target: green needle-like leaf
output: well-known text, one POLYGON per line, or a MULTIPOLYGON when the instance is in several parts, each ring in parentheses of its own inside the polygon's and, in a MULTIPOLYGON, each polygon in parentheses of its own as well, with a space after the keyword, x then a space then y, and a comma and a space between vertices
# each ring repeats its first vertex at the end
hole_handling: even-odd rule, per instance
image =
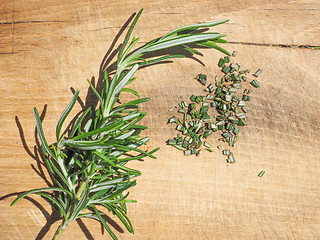
POLYGON ((138 92, 132 89, 128 88, 124 88, 120 91, 123 92, 128 92, 133 94, 138 97, 140 97, 138 92))
POLYGON ((117 205, 113 204, 109 205, 105 204, 102 203, 101 205, 105 207, 112 212, 116 214, 116 215, 124 225, 126 228, 130 233, 134 233, 133 227, 131 222, 124 212, 122 212, 122 211, 117 205))
POLYGON ((60 134, 61 128, 66 118, 74 106, 79 94, 79 90, 77 90, 74 95, 73 97, 65 109, 60 118, 57 125, 56 130, 56 134, 57 140, 58 142, 60 138, 60 134))
POLYGON ((101 216, 101 212, 97 210, 97 209, 92 203, 91 206, 93 208, 96 215, 102 224, 110 235, 114 240, 118 240, 118 239, 111 229, 110 228, 106 223, 106 222, 101 216))
POLYGON ((71 197, 73 196, 71 192, 67 190, 62 188, 52 187, 47 187, 49 188, 44 188, 31 190, 26 192, 22 194, 14 200, 11 204, 12 207, 13 205, 24 197, 30 194, 35 193, 41 192, 54 191, 63 192, 67 194, 71 197))
POLYGON ((47 153, 54 159, 57 160, 55 155, 53 154, 48 145, 43 132, 42 125, 38 112, 36 108, 34 108, 34 115, 36 122, 38 134, 42 145, 47 153))
POLYGON ((180 58, 184 58, 187 56, 181 55, 167 55, 169 56, 165 56, 158 58, 154 59, 140 63, 139 65, 143 66, 155 64, 169 59, 180 58))
POLYGON ((159 41, 161 41, 169 37, 170 36, 186 31, 190 32, 193 31, 194 31, 200 28, 206 28, 211 27, 228 22, 230 20, 224 19, 226 20, 221 20, 214 22, 205 23, 201 23, 185 26, 178 28, 166 34, 162 37, 161 37, 159 41))
POLYGON ((198 34, 185 37, 177 38, 178 39, 168 40, 163 42, 157 43, 152 44, 152 45, 145 48, 145 52, 150 52, 157 51, 162 49, 166 49, 171 47, 192 43, 209 40, 218 38, 222 35, 214 33, 213 33, 209 34, 198 34))
POLYGON ((118 63, 122 57, 123 54, 122 54, 130 38, 132 32, 139 18, 142 13, 143 9, 141 9, 138 13, 133 22, 126 36, 119 53, 118 58, 118 63))
POLYGON ((95 94, 97 96, 101 106, 103 109, 104 104, 102 98, 99 94, 95 88, 89 80, 87 80, 88 83, 95 94))
POLYGON ((57 207, 61 215, 66 220, 67 218, 65 210, 61 204, 55 199, 49 195, 45 193, 41 192, 37 192, 36 194, 37 194, 45 198, 46 198, 47 202, 51 205, 56 208, 57 207))
POLYGON ((106 133, 105 134, 116 129, 119 129, 123 123, 123 121, 124 120, 120 119, 116 121, 115 122, 108 125, 102 128, 97 129, 86 133, 81 134, 73 138, 72 139, 72 140, 76 140, 83 139, 102 133, 106 133))

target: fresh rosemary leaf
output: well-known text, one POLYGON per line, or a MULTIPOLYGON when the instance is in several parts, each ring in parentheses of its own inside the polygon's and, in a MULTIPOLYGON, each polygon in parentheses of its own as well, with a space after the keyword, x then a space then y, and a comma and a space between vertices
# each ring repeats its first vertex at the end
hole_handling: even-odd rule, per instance
POLYGON ((101 108, 103 109, 104 108, 104 104, 102 99, 100 95, 92 84, 88 79, 87 81, 88 83, 91 88, 95 94, 98 98, 100 103, 101 108))
POLYGON ((52 207, 53 205, 53 208, 57 209, 58 207, 58 210, 65 220, 67 219, 67 218, 64 207, 55 199, 49 195, 45 193, 41 192, 37 192, 36 194, 41 196, 49 200, 46 200, 49 202, 52 207))
POLYGON ((143 9, 141 9, 138 13, 129 29, 129 30, 126 35, 125 39, 120 50, 118 57, 118 62, 119 64, 120 60, 123 56, 123 54, 122 54, 129 40, 133 30, 139 18, 143 11, 143 9))
POLYGON ((120 91, 123 92, 128 92, 133 94, 138 97, 140 97, 139 93, 136 91, 132 89, 128 88, 124 88, 120 91))
POLYGON ((71 192, 65 189, 54 187, 47 187, 49 188, 44 188, 31 190, 26 192, 22 194, 11 203, 11 206, 13 206, 13 205, 24 197, 30 194, 34 193, 43 192, 52 191, 63 192, 72 197, 73 196, 71 192))
POLYGON ((143 61, 139 64, 142 66, 150 65, 158 63, 168 59, 179 58, 184 58, 187 56, 183 55, 169 55, 165 56, 154 59, 147 61, 143 61))
POLYGON ((177 35, 177 33, 186 32, 191 32, 196 30, 200 28, 206 28, 211 27, 228 22, 230 20, 226 19, 224 20, 220 20, 215 22, 205 23, 200 23, 186 26, 182 27, 181 27, 170 32, 166 34, 162 37, 160 38, 160 42, 161 41, 173 35, 177 35))
MULTIPOLYGON (((98 129, 88 132, 81 134, 67 141, 73 140, 73 141, 90 137, 97 134, 104 133, 106 133, 105 134, 120 128, 124 123, 123 119, 120 119, 102 128, 98 129)), ((65 140, 64 142, 66 142, 65 140)))
POLYGON ((70 102, 65 109, 60 118, 58 121, 58 123, 56 129, 56 136, 58 142, 60 139, 60 134, 61 128, 66 118, 74 106, 78 97, 79 93, 79 90, 77 90, 74 95, 70 102))
POLYGON ((48 145, 44 135, 42 125, 38 112, 36 108, 34 108, 34 116, 36 121, 37 129, 42 146, 45 150, 45 152, 49 154, 50 156, 51 157, 57 161, 56 156, 53 154, 48 145))
POLYGON ((101 216, 101 214, 105 215, 98 210, 97 209, 94 204, 91 204, 92 209, 93 208, 95 213, 99 220, 105 228, 112 238, 112 239, 116 240, 118 239, 111 229, 110 228, 106 223, 106 222, 101 216))
POLYGON ((189 36, 183 37, 177 37, 176 39, 172 39, 158 43, 151 44, 151 46, 145 48, 145 52, 152 52, 157 51, 162 49, 166 49, 172 47, 186 44, 191 43, 199 42, 204 41, 211 39, 216 39, 223 36, 220 34, 212 33, 209 33, 205 34, 193 34, 189 36))

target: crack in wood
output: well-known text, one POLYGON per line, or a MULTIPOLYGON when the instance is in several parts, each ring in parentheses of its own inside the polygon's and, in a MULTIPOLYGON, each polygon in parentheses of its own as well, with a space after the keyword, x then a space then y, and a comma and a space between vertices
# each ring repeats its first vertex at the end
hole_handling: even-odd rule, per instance
POLYGON ((303 48, 316 50, 320 50, 320 46, 318 45, 307 45, 289 44, 280 44, 262 43, 244 42, 240 42, 228 41, 229 44, 246 45, 263 46, 272 47, 289 48, 303 48))
POLYGON ((0 52, 0 55, 7 55, 16 54, 18 52, 0 52))
POLYGON ((63 22, 67 22, 65 21, 56 20, 46 21, 36 20, 32 20, 30 21, 20 21, 4 22, 0 22, 0 24, 5 24, 3 25, 8 24, 8 25, 13 24, 22 24, 29 23, 27 24, 32 23, 50 23, 63 22))
POLYGON ((12 55, 14 52, 14 0, 13 0, 13 4, 12 15, 12 55))
POLYGON ((175 12, 169 12, 165 13, 156 13, 154 14, 158 14, 171 15, 180 15, 183 13, 175 12))
POLYGON ((0 55, 7 55, 16 54, 22 52, 30 52, 30 50, 17 50, 13 52, 0 52, 0 55))

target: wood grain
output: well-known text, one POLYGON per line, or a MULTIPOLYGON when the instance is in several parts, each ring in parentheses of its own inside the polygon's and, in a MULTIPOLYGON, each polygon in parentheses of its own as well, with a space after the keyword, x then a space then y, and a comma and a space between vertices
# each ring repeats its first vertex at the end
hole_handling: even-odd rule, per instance
MULTIPOLYGON (((213 0, 195 1, 180 0, 168 1, 122 0, 118 1, 82 0, 75 1, 5 0, 0 3, 0 133, 1 239, 51 239, 60 222, 47 204, 39 197, 23 200, 13 207, 9 206, 19 192, 48 185, 34 170, 39 168, 34 147, 36 143, 32 109, 35 105, 44 117, 43 125, 49 142, 53 142, 56 122, 72 95, 71 88, 78 89, 84 105, 96 101, 88 89, 86 79, 99 79, 99 69, 105 55, 111 47, 114 51, 124 37, 121 31, 129 17, 143 7, 144 11, 133 34, 141 39, 141 44, 182 25, 228 18, 229 23, 216 27, 216 31, 228 34, 229 43, 224 46, 227 50, 238 50, 237 60, 242 66, 253 69, 264 68, 261 78, 261 88, 253 93, 248 112, 248 124, 241 132, 237 146, 234 150, 237 162, 229 166, 220 152, 205 153, 199 158, 185 157, 164 143, 176 133, 166 122, 170 116, 169 109, 192 94, 201 93, 202 87, 197 85, 193 79, 199 72, 207 74, 210 80, 219 74, 216 64, 222 54, 212 50, 203 50, 204 57, 198 58, 205 66, 190 58, 175 60, 173 64, 159 65, 139 70, 133 88, 139 91, 143 97, 151 97, 150 101, 141 106, 148 114, 143 123, 149 127, 145 134, 151 137, 149 148, 161 146, 156 159, 131 164, 142 171, 142 176, 138 178, 138 184, 131 192, 131 198, 139 201, 129 206, 129 215, 135 227, 135 235, 129 234, 116 219, 115 233, 121 239, 320 239, 320 138, 320 89, 319 78, 320 66, 319 49, 311 49, 320 46, 320 2, 315 0, 297 1, 217 1, 213 0), (263 169, 266 173, 261 179, 256 176, 263 169)), ((71 223, 61 239, 110 239, 107 233, 102 234, 101 225, 92 220, 71 223)), ((80 103, 72 113, 81 109, 80 103)))

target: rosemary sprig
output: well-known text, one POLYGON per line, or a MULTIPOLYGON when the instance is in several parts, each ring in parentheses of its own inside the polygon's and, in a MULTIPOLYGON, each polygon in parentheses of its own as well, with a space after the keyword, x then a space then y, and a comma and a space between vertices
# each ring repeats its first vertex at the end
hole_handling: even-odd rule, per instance
POLYGON ((100 94, 89 81, 89 84, 99 101, 99 108, 91 107, 87 109, 73 121, 68 136, 61 134, 61 130, 64 122, 77 101, 79 91, 76 92, 59 119, 56 129, 56 143, 48 145, 43 131, 41 121, 37 109, 34 107, 34 115, 46 166, 54 182, 55 187, 36 189, 25 192, 16 198, 11 205, 13 205, 24 197, 32 193, 40 195, 55 209, 59 212, 62 218, 62 222, 53 238, 57 240, 69 224, 79 218, 91 218, 101 222, 113 239, 118 239, 102 217, 106 214, 101 209, 114 213, 124 225, 130 233, 135 233, 127 214, 126 202, 136 202, 128 199, 129 192, 125 194, 124 192, 137 183, 134 178, 140 175, 140 171, 124 166, 130 161, 148 157, 155 158, 154 154, 159 148, 148 152, 140 149, 140 145, 144 145, 149 141, 149 137, 140 138, 139 134, 147 127, 136 124, 147 114, 140 111, 138 105, 149 100, 149 98, 139 98, 130 102, 116 105, 121 92, 126 91, 138 95, 136 91, 125 86, 136 80, 133 76, 140 66, 151 65, 168 59, 185 57, 185 54, 175 55, 166 55, 151 59, 146 57, 147 53, 179 46, 195 55, 201 53, 187 44, 216 49, 230 55, 227 51, 219 47, 216 43, 225 43, 224 36, 218 33, 195 32, 196 30, 210 27, 227 22, 229 20, 224 20, 208 23, 200 23, 179 28, 168 33, 161 37, 156 39, 133 51, 132 50, 139 39, 134 37, 129 44, 131 34, 142 12, 142 8, 135 18, 128 32, 120 50, 117 60, 117 69, 110 81, 107 71, 104 72, 104 88, 100 94))

